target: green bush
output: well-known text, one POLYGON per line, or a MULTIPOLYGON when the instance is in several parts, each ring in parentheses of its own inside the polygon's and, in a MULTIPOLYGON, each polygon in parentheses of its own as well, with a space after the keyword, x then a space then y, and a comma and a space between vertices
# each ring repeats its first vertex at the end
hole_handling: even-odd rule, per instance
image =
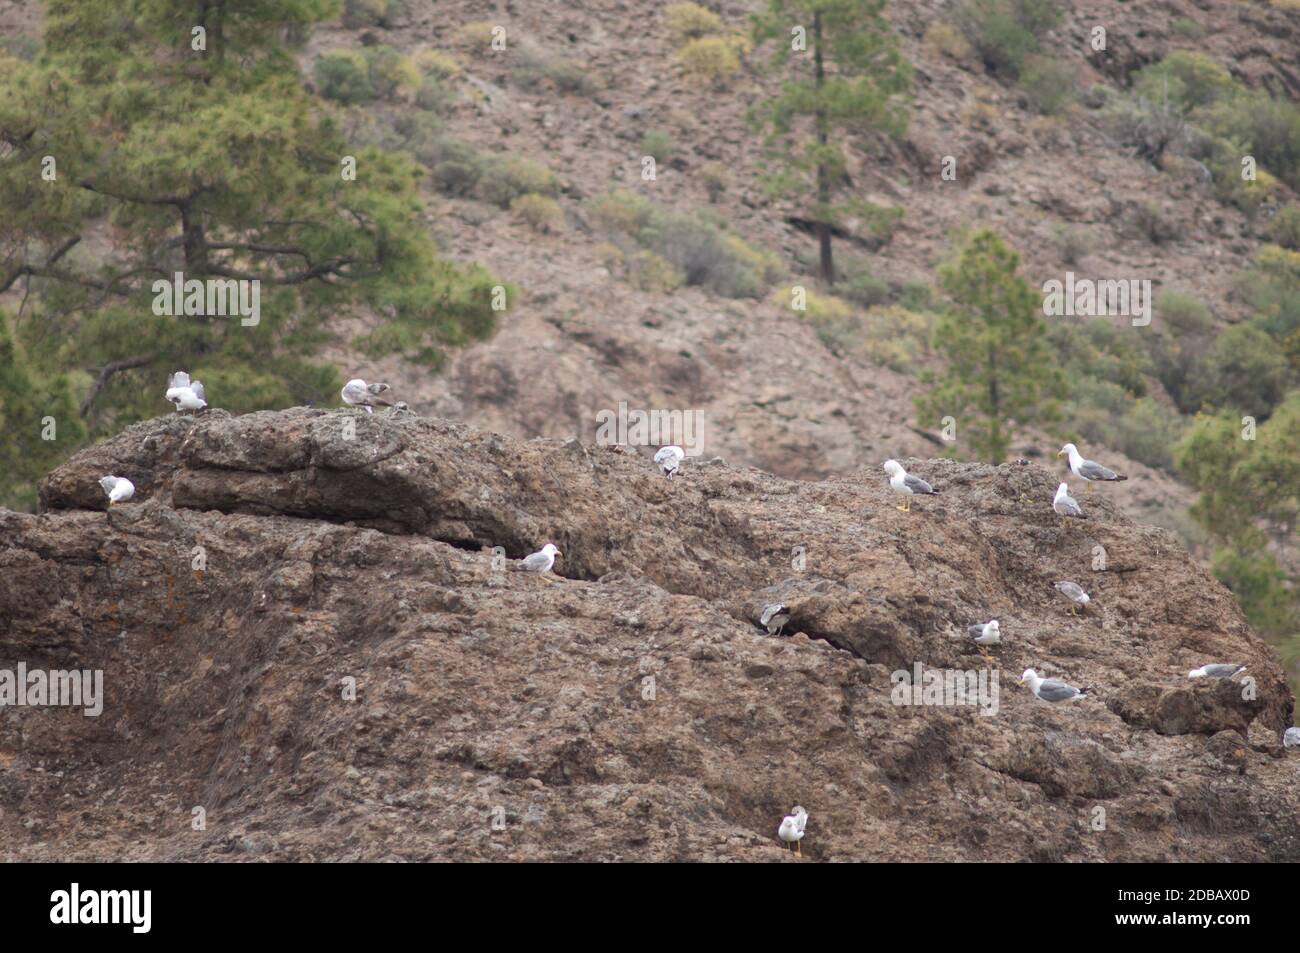
POLYGON ((415 103, 419 108, 433 113, 437 115, 444 115, 449 112, 456 97, 455 93, 441 80, 432 75, 424 76, 415 97, 415 103))
POLYGON ((1060 22, 1061 14, 1054 0, 968 0, 958 10, 957 23, 989 72, 1014 78, 1019 76, 1027 57, 1038 49, 1040 38, 1060 22))
POLYGON ((1075 84, 1074 71, 1066 62, 1045 57, 1030 56, 1021 75, 1021 83, 1032 105, 1041 113, 1048 115, 1056 115, 1072 102, 1075 96, 1075 84))
POLYGON ((563 213, 559 205, 553 198, 534 194, 526 194, 515 199, 510 203, 510 208, 517 218, 539 233, 548 233, 559 230, 564 220, 563 213))
POLYGON ((1204 370, 1204 362, 1213 340, 1213 318, 1207 307, 1193 296, 1174 291, 1163 291, 1156 298, 1151 332, 1144 337, 1155 375, 1182 413, 1193 413, 1200 408, 1208 382, 1204 370))
POLYGON ((539 162, 520 156, 511 156, 495 158, 486 163, 476 185, 479 198, 507 209, 515 198, 531 193, 553 197, 558 191, 558 182, 552 172, 539 162))
POLYGON ((671 264, 686 284, 702 286, 728 297, 760 297, 763 289, 780 274, 780 261, 776 256, 753 248, 715 223, 700 216, 663 209, 626 190, 615 190, 596 200, 591 207, 591 216, 595 224, 617 243, 651 250, 671 264))
POLYGON ((745 48, 745 43, 737 37, 708 36, 689 41, 679 52, 678 59, 686 73, 691 76, 712 80, 726 79, 740 70, 741 63, 740 57, 745 48))
POLYGON ((324 98, 347 105, 369 102, 377 97, 377 93, 371 81, 367 61, 361 53, 348 51, 337 51, 321 55, 314 64, 314 76, 318 91, 324 98))
POLYGON ((1267 229, 1269 240, 1288 250, 1295 251, 1300 251, 1300 207, 1294 206, 1288 206, 1278 211, 1269 221, 1267 229))
POLYGON ((357 29, 375 26, 391 29, 402 24, 408 12, 406 0, 345 0, 342 24, 349 29, 357 29))
POLYGON ((1218 336, 1207 358, 1204 371, 1208 379, 1205 398, 1215 406, 1233 408, 1261 419, 1267 417, 1285 395, 1289 376, 1288 364, 1271 335, 1249 323, 1233 326, 1218 336))
POLYGON ((1153 101, 1167 99, 1178 107, 1182 113, 1189 114, 1199 107, 1206 106, 1230 96, 1234 87, 1234 81, 1227 70, 1205 54, 1183 50, 1175 50, 1158 63, 1141 69, 1135 74, 1133 89, 1137 95, 1153 101))
POLYGON ((659 165, 665 163, 672 157, 674 149, 671 137, 668 133, 661 130, 648 130, 642 137, 640 145, 641 156, 651 155, 659 165))
POLYGON ((721 31, 723 24, 718 15, 712 11, 695 3, 689 2, 681 2, 668 5, 664 11, 665 19, 675 44, 679 46, 691 40, 721 31))

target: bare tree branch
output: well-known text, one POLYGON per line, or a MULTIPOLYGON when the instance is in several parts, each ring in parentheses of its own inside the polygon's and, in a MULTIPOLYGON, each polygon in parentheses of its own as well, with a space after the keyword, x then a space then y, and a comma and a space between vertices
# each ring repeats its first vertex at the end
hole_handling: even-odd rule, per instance
POLYGON ((95 398, 106 385, 113 375, 120 371, 147 365, 154 360, 153 356, 147 355, 139 355, 133 357, 111 362, 98 369, 98 373, 88 393, 80 406, 80 416, 86 417, 95 398))

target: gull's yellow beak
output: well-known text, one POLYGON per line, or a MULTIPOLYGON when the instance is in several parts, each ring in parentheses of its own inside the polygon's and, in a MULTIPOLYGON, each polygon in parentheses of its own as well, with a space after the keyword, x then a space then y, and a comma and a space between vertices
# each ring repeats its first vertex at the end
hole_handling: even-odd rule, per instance
POLYGON ((1018 681, 1019 685, 1023 686, 1025 683, 1024 679, 1019 679, 1018 681))
POLYGON ((1058 452, 1057 456, 1058 458, 1066 455, 1065 451, 1063 450, 1058 452))

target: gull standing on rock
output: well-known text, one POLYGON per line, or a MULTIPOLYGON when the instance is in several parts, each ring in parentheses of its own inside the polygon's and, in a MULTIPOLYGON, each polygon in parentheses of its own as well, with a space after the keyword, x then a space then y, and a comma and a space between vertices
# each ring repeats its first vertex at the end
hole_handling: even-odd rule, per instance
POLYGON ((1229 678, 1246 669, 1247 665, 1227 664, 1208 664, 1188 672, 1188 679, 1194 679, 1207 677, 1212 678, 1229 678))
POLYGON ((1054 512, 1061 516, 1063 528, 1068 527, 1068 517, 1075 517, 1079 519, 1086 519, 1077 501, 1069 495, 1067 484, 1062 482, 1059 486, 1052 504, 1054 512))
POLYGON ((1057 679, 1045 679, 1038 675, 1034 669, 1029 668, 1022 674, 1021 683, 1027 685, 1038 698, 1050 702, 1056 702, 1072 700, 1086 696, 1090 690, 1077 688, 1057 679))
POLYGON ((760 625, 764 627, 769 635, 777 636, 781 634, 785 624, 789 622, 791 615, 786 605, 782 603, 772 603, 764 606, 760 619, 760 625))
POLYGON ((1000 626, 998 621, 995 619, 985 623, 968 626, 968 635, 978 647, 986 661, 991 663, 993 659, 985 647, 1000 644, 1000 626))
POLYGON ((178 371, 168 377, 168 388, 165 395, 166 399, 174 404, 177 412, 182 410, 199 411, 207 406, 203 385, 197 380, 191 381, 187 372, 183 371, 178 371))
POLYGON ((890 459, 883 464, 883 469, 890 474, 889 483, 894 492, 905 495, 905 505, 896 507, 901 511, 910 513, 910 501, 913 495, 917 494, 930 495, 938 495, 939 491, 922 479, 907 474, 903 467, 896 460, 890 459))
POLYGON ((133 497, 135 489, 134 485, 129 479, 108 475, 100 479, 99 483, 108 495, 110 508, 114 503, 125 502, 133 497))
POLYGON ((1117 473, 1095 462, 1082 457, 1076 445, 1072 443, 1066 443, 1056 456, 1069 456, 1069 468, 1074 475, 1086 481, 1089 485, 1095 481, 1105 481, 1110 482, 1127 480, 1126 476, 1117 473))
POLYGON ((391 389, 387 383, 378 383, 367 384, 363 379, 352 379, 347 382, 341 392, 341 397, 344 403, 350 406, 364 406, 368 414, 373 414, 373 406, 379 405, 391 407, 393 402, 378 396, 391 389))
POLYGON ((686 455, 680 446, 670 445, 661 448, 654 456, 654 462, 659 465, 667 478, 671 480, 686 455))
POLYGON ((800 842, 803 839, 808 818, 808 812, 801 806, 796 805, 792 810, 791 814, 784 817, 778 831, 779 838, 786 844, 793 844, 797 856, 801 857, 800 842))
POLYGON ((556 556, 562 555, 553 543, 548 543, 539 551, 531 554, 520 561, 516 566, 517 570, 532 574, 541 575, 547 578, 554 578, 547 575, 551 572, 556 556))
POLYGON ((1055 583, 1055 588, 1061 595, 1072 603, 1071 611, 1084 610, 1090 601, 1090 596, 1076 583, 1069 581, 1060 581, 1055 583))

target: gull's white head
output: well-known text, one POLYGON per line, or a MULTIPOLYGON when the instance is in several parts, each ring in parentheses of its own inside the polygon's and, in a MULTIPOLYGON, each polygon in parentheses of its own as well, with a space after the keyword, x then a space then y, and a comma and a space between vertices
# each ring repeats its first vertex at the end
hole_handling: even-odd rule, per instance
POLYGON ((791 814, 795 816, 807 816, 808 812, 801 805, 797 805, 792 809, 791 814))
POLYGON ((996 634, 1000 632, 1000 628, 998 620, 991 620, 988 624, 988 628, 991 632, 996 634))
POLYGON ((892 476, 895 476, 904 472, 904 468, 896 460, 890 459, 883 464, 883 469, 892 476))
POLYGON ((1068 495, 1068 487, 1067 483, 1063 482, 1059 484, 1059 485, 1055 495, 1054 502, 1059 502, 1068 495))
POLYGON ((547 543, 540 552, 546 553, 547 555, 558 556, 562 555, 555 545, 551 543, 547 543))
POLYGON ((1036 671, 1032 668, 1027 668, 1023 673, 1020 679, 1021 684, 1032 683, 1039 679, 1036 671))
POLYGON ((1079 454, 1078 448, 1072 443, 1066 443, 1058 453, 1057 456, 1068 456, 1073 457, 1079 454))

